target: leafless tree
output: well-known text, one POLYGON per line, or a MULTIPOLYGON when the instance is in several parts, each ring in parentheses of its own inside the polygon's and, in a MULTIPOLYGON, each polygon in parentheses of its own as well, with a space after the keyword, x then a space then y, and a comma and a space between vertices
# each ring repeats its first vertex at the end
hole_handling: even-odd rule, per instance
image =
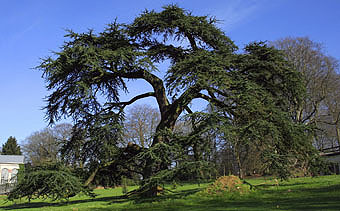
POLYGON ((152 139, 157 126, 160 120, 160 114, 158 110, 149 105, 145 104, 137 104, 130 108, 127 112, 125 124, 125 137, 127 142, 129 142, 140 145, 142 148, 149 147, 151 144, 152 139))
POLYGON ((321 148, 325 148, 329 147, 340 146, 340 94, 338 90, 340 89, 340 75, 335 75, 333 80, 332 83, 332 91, 328 93, 324 101, 323 111, 320 115, 319 125, 321 126, 327 135, 326 142, 321 148))
POLYGON ((339 120, 340 116, 340 95, 338 91, 340 87, 340 79, 338 73, 339 67, 336 59, 326 54, 322 45, 322 44, 311 41, 308 37, 296 37, 298 38, 287 37, 270 43, 277 48, 282 50, 286 53, 286 58, 297 70, 303 74, 305 86, 307 90, 307 94, 303 102, 300 107, 295 110, 295 120, 302 123, 316 125, 318 129, 316 140, 316 144, 319 149, 334 145, 334 137, 336 137, 338 145, 340 144, 340 124, 339 120))
POLYGON ((60 146, 62 142, 70 138, 72 129, 72 125, 65 123, 63 123, 50 128, 48 127, 41 130, 33 133, 28 137, 27 137, 22 145, 23 146, 22 150, 27 160, 33 164, 31 165, 37 165, 46 162, 52 161, 56 161, 60 158, 59 153, 60 146))

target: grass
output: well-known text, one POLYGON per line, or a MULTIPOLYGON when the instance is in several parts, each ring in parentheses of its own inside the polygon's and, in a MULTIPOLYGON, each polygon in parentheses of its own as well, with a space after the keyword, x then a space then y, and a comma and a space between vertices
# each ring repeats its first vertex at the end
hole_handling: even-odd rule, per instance
MULTIPOLYGON (((159 197, 155 200, 129 199, 122 197, 122 188, 94 190, 98 197, 93 199, 83 196, 77 196, 70 199, 69 202, 53 202, 46 200, 35 200, 30 203, 24 200, 14 202, 7 202, 5 196, 0 197, 0 210, 63 210, 80 211, 93 210, 97 211, 120 210, 130 210, 134 211, 141 210, 175 210, 192 211, 196 210, 200 211, 221 210, 225 211, 232 210, 247 210, 251 211, 276 210, 305 210, 312 211, 327 210, 336 211, 340 210, 340 175, 332 175, 313 178, 309 177, 303 178, 296 178, 289 181, 277 182, 271 179, 252 179, 246 180, 256 186, 256 190, 247 195, 231 197, 221 196, 206 196, 198 193, 209 184, 202 184, 199 186, 196 184, 187 184, 176 188, 173 193, 170 193, 165 196, 159 197)), ((136 187, 128 187, 131 190, 136 187)), ((171 184, 167 188, 171 189, 171 184)))

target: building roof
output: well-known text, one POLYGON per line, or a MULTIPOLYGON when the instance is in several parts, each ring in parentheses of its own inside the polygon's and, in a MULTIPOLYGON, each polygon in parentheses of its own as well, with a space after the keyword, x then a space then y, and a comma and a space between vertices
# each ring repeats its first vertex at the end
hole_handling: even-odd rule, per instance
POLYGON ((0 164, 8 163, 13 164, 23 164, 24 162, 24 156, 20 155, 0 155, 0 164))
POLYGON ((320 153, 321 156, 333 156, 340 155, 340 151, 336 152, 332 152, 324 153, 320 153))

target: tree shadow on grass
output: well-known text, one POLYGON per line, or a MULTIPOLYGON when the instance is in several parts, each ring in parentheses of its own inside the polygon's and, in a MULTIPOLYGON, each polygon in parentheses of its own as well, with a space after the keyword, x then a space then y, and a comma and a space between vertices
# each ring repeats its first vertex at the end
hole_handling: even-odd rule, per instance
MULTIPOLYGON (((147 210, 173 210, 190 211, 194 210, 196 211, 219 210, 223 211, 240 210, 254 211, 273 210, 299 211, 318 211, 322 210, 337 211, 339 210, 339 205, 335 202, 327 203, 329 202, 321 202, 312 204, 308 203, 300 203, 289 201, 284 202, 280 201, 262 200, 240 199, 242 200, 215 200, 203 201, 191 204, 192 203, 178 204, 167 204, 168 206, 164 205, 152 206, 143 208, 137 207, 129 207, 125 209, 130 211, 147 210)), ((97 209, 103 211, 109 209, 97 209)))
POLYGON ((286 187, 290 186, 292 187, 297 186, 301 186, 309 184, 310 183, 302 182, 298 182, 293 184, 285 183, 281 184, 283 183, 274 184, 276 183, 270 183, 262 184, 254 185, 255 188, 262 188, 277 187, 286 187))
MULTIPOLYGON (((116 204, 127 202, 132 202, 135 204, 121 209, 124 210, 177 210, 188 211, 195 210, 199 211, 214 210, 221 210, 225 211, 230 210, 246 210, 250 211, 275 210, 286 210, 290 211, 301 210, 312 211, 325 210, 336 211, 340 210, 340 193, 339 195, 340 185, 337 184, 319 188, 309 187, 293 189, 289 192, 286 190, 267 189, 256 191, 255 196, 249 195, 249 197, 242 197, 232 200, 221 197, 219 198, 203 198, 197 197, 191 198, 189 203, 185 198, 190 195, 194 194, 203 189, 204 188, 200 188, 178 191, 153 198, 148 199, 135 197, 133 198, 127 198, 123 196, 105 197, 91 199, 77 200, 66 202, 58 202, 54 203, 42 202, 38 202, 26 203, 0 207, 0 209, 9 210, 16 209, 52 207, 58 207, 66 205, 100 201, 107 202, 108 205, 116 204), (164 203, 154 204, 149 202, 162 201, 167 201, 164 203), (185 201, 177 200, 184 198, 185 201), (262 197, 261 194, 267 194, 262 197)), ((112 210, 111 206, 99 208, 95 208, 91 210, 101 211, 112 210)))
POLYGON ((113 196, 111 197, 105 197, 95 198, 80 200, 65 201, 55 202, 34 202, 16 203, 11 205, 5 206, 0 206, 0 209, 8 210, 19 209, 35 208, 50 207, 58 207, 68 205, 85 203, 92 202, 110 202, 110 204, 119 203, 123 203, 129 200, 129 199, 123 196, 113 196))
MULTIPOLYGON (((286 190, 282 189, 277 190, 273 189, 269 190, 267 189, 263 189, 259 192, 262 193, 267 194, 267 197, 256 199, 261 201, 260 206, 267 209, 275 209, 277 208, 285 210, 303 210, 314 211, 325 210, 340 211, 340 185, 330 185, 326 187, 296 187, 296 186, 305 184, 303 183, 296 183, 298 184, 288 185, 286 186, 291 186, 294 188, 286 190)), ((229 204, 235 206, 242 210, 247 210, 244 203, 241 201, 239 202, 232 202, 229 204)))
MULTIPOLYGON (((302 191, 308 191, 312 193, 328 193, 334 191, 339 191, 340 193, 340 184, 335 184, 337 185, 330 185, 326 187, 320 188, 314 188, 316 187, 310 188, 301 188, 302 191)), ((339 197, 340 199, 340 196, 339 197)))
MULTIPOLYGON (((197 211, 216 210, 221 210, 225 211, 232 210, 241 210, 254 211, 273 210, 300 211, 317 211, 321 210, 338 211, 340 210, 340 196, 335 193, 330 193, 339 187, 339 185, 335 185, 331 187, 321 188, 303 188, 296 190, 300 193, 289 192, 280 190, 278 191, 274 189, 256 192, 254 197, 251 195, 243 197, 239 197, 234 199, 229 199, 222 197, 213 197, 209 198, 205 197, 202 198, 198 197, 189 200, 195 200, 187 203, 183 202, 169 201, 164 204, 140 206, 134 207, 127 207, 127 210, 131 211, 144 210, 168 210, 166 211, 175 210, 188 211, 193 210, 197 211), (266 193, 262 198, 261 194, 263 194, 266 193)), ((106 209, 100 209, 103 211, 106 209)))
POLYGON ((170 192, 156 197, 148 198, 147 198, 136 196, 128 198, 133 201, 135 204, 154 202, 156 201, 158 202, 171 199, 171 200, 184 198, 188 196, 196 193, 204 189, 205 188, 196 188, 194 189, 177 191, 171 192, 173 191, 167 191, 170 192))
POLYGON ((21 209, 33 208, 52 207, 61 207, 61 206, 77 204, 92 202, 106 202, 110 205, 118 203, 122 203, 130 201, 135 203, 135 204, 152 202, 157 201, 161 201, 171 199, 176 199, 183 198, 187 196, 195 193, 203 189, 201 188, 196 188, 196 189, 177 191, 173 193, 167 194, 152 198, 148 198, 136 197, 138 196, 128 198, 124 196, 120 196, 104 197, 88 199, 78 200, 65 201, 57 202, 37 202, 31 201, 33 202, 18 203, 6 206, 0 206, 0 209, 6 210, 21 209))

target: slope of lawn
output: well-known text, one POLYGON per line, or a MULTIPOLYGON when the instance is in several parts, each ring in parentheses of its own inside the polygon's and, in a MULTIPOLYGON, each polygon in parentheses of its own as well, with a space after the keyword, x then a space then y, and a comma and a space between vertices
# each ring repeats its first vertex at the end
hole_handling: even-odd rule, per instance
MULTIPOLYGON (((35 200, 30 203, 24 200, 14 202, 7 202, 5 196, 1 196, 0 201, 0 210, 70 210, 74 211, 87 210, 95 210, 99 211, 114 210, 186 210, 190 211, 197 210, 201 211, 220 210, 249 210, 253 211, 272 210, 303 210, 314 211, 325 210, 340 211, 340 175, 332 175, 330 176, 297 178, 282 182, 270 179, 252 179, 246 180, 256 186, 256 190, 247 195, 219 196, 205 196, 198 193, 209 184, 200 184, 202 185, 192 184, 180 185, 175 189, 167 188, 173 191, 165 196, 159 197, 155 200, 129 199, 122 197, 122 188, 108 189, 98 189, 94 192, 99 195, 94 199, 84 196, 77 196, 70 199, 69 202, 52 202, 48 200, 35 200)), ((131 190, 136 187, 128 187, 131 190)))

